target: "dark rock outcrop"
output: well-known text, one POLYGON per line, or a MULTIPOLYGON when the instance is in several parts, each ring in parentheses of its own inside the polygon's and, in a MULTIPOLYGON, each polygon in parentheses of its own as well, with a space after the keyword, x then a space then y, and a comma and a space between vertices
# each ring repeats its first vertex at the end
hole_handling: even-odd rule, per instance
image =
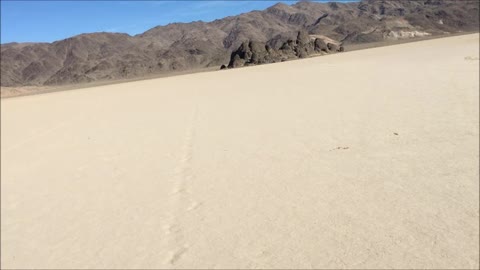
MULTIPOLYGON (((305 58, 313 54, 338 52, 343 51, 343 46, 332 43, 326 43, 322 38, 313 38, 304 31, 298 31, 296 40, 290 39, 286 39, 278 49, 272 48, 269 44, 273 43, 269 40, 266 44, 264 43, 253 41, 246 41, 242 43, 238 49, 232 52, 228 68, 233 68, 245 66, 279 62, 297 58, 305 58)), ((280 37, 275 37, 274 43, 283 39, 280 37)))
POLYGON ((246 41, 241 44, 239 48, 233 52, 232 52, 228 68, 232 68, 244 66, 278 62, 281 60, 277 51, 273 49, 267 44, 259 42, 251 41, 246 41))

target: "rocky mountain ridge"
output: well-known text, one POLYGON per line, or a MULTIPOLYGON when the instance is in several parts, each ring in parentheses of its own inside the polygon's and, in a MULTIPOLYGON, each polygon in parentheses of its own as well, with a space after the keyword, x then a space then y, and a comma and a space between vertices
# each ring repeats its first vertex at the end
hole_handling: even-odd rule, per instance
MULTIPOLYGON (((312 37, 319 36, 345 44, 362 43, 470 31, 478 31, 479 15, 479 2, 475 0, 458 1, 442 0, 364 0, 359 2, 335 3, 298 2, 292 5, 276 4, 262 11, 254 11, 209 22, 176 23, 156 27, 136 36, 118 33, 98 33, 84 34, 51 43, 10 43, 1 45, 1 86, 43 85, 57 85, 140 77, 153 74, 207 67, 217 67, 229 63, 232 53, 239 50, 242 45, 244 51, 248 46, 243 44, 252 42, 252 46, 257 48, 256 43, 265 44, 284 56, 288 56, 287 49, 279 50, 289 39, 294 41, 298 32, 303 31, 312 37)), ((262 59, 253 59, 253 63, 257 61, 272 61, 277 58, 264 47, 262 59)), ((306 53, 316 49, 314 39, 312 44, 306 45, 306 53)), ((292 52, 298 53, 298 48, 292 48, 292 52)), ((248 58, 244 64, 252 61, 248 58)))

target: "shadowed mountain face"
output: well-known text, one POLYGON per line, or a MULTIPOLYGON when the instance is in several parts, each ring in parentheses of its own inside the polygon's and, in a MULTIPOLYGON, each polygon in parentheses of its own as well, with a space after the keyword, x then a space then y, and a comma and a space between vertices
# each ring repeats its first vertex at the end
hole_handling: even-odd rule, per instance
POLYGON ((177 23, 156 27, 136 36, 117 33, 101 33, 83 34, 52 43, 10 43, 1 46, 1 86, 43 85, 55 85, 139 77, 151 74, 223 65, 229 62, 231 53, 248 41, 267 43, 273 48, 278 44, 283 44, 279 37, 293 35, 302 30, 313 36, 320 35, 344 44, 372 42, 469 31, 478 31, 479 17, 479 2, 475 0, 470 1, 424 0, 419 1, 401 0, 365 0, 354 3, 329 3, 299 2, 293 5, 277 4, 262 11, 254 11, 209 22, 177 23))

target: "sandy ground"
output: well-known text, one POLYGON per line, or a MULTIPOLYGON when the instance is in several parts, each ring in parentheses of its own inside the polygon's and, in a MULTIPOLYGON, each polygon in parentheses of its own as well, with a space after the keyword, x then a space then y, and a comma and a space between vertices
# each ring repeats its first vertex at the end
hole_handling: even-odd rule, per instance
POLYGON ((479 34, 474 34, 364 50, 283 63, 223 71, 202 73, 1 100, 1 262, 3 268, 406 268, 479 268, 479 34))

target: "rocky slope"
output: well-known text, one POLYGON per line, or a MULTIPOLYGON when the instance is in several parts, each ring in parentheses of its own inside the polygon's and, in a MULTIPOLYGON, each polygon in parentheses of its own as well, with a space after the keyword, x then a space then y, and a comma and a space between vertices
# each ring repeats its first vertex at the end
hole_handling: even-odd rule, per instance
MULTIPOLYGON (((468 31, 478 31, 479 15, 479 2, 474 0, 461 1, 423 0, 418 1, 400 0, 364 0, 360 2, 346 3, 330 3, 298 2, 292 5, 278 4, 261 11, 254 11, 209 22, 177 23, 156 27, 136 36, 117 33, 101 33, 83 34, 52 43, 13 43, 1 45, 1 86, 41 85, 54 85, 138 77, 158 73, 222 65, 228 63, 232 52, 238 51, 242 45, 244 51, 251 43, 254 48, 259 44, 264 44, 263 56, 258 59, 247 59, 245 63, 258 61, 275 62, 288 56, 287 49, 279 50, 283 46, 288 46, 288 40, 296 40, 297 31, 306 31, 311 37, 320 36, 345 44, 369 42, 468 31), (279 58, 270 54, 265 44, 278 53, 285 54, 279 58)), ((315 38, 306 46, 306 50, 315 50, 315 38)), ((298 48, 291 47, 291 51, 298 53, 298 48)))

